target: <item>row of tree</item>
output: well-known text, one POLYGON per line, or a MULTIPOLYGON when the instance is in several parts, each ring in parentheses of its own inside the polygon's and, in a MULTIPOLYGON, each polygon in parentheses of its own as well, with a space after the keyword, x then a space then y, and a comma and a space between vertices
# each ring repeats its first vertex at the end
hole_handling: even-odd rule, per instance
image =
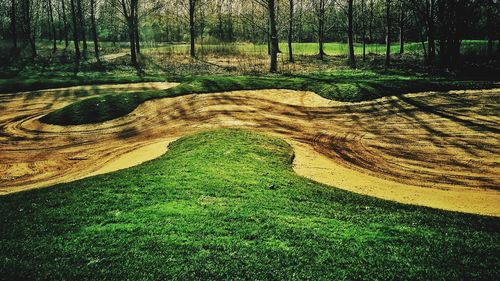
POLYGON ((318 59, 325 57, 324 43, 328 41, 343 41, 349 44, 349 65, 355 68, 354 42, 363 43, 363 59, 366 59, 366 44, 377 42, 386 42, 386 65, 390 65, 391 53, 391 42, 399 40, 399 52, 404 53, 404 41, 421 42, 426 62, 430 64, 438 63, 444 67, 456 66, 460 60, 460 45, 463 39, 488 39, 488 52, 491 56, 495 51, 493 42, 499 38, 499 4, 497 0, 6 0, 0 3, 0 30, 3 38, 11 40, 15 49, 20 43, 29 44, 33 58, 37 52, 35 41, 40 38, 52 40, 54 52, 57 47, 57 40, 64 41, 67 49, 71 38, 77 62, 83 57, 87 58, 87 38, 93 38, 95 58, 99 61, 99 39, 114 42, 127 40, 130 44, 131 63, 136 64, 141 41, 172 42, 190 42, 190 55, 196 57, 196 40, 204 40, 211 43, 232 42, 267 42, 271 63, 271 71, 277 71, 277 55, 280 51, 278 41, 287 39, 289 60, 294 62, 292 42, 318 42, 318 59))

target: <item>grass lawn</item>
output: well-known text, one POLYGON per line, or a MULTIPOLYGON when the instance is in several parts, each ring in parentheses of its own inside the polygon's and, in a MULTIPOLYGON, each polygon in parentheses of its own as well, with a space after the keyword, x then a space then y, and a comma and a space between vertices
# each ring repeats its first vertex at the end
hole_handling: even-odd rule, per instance
POLYGON ((48 279, 95 280, 250 279, 255 280, 284 279, 337 280, 494 280, 499 276, 500 218, 475 216, 402 205, 355 194, 318 184, 297 176, 291 168, 292 148, 284 141, 259 134, 233 129, 224 129, 190 136, 175 142, 164 156, 136 167, 48 188, 28 191, 0 197, 0 280, 48 279))

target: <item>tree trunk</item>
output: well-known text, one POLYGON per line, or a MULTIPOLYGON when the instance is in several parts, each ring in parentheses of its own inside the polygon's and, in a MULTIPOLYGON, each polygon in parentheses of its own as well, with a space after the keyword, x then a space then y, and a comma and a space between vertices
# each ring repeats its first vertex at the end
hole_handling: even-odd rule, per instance
POLYGON ((66 13, 65 4, 65 0, 61 0, 62 7, 62 11, 63 25, 65 45, 65 49, 67 49, 69 45, 68 32, 67 22, 66 13))
POLYGON ((292 46, 293 34, 293 27, 294 7, 294 0, 289 0, 290 7, 289 14, 289 20, 288 39, 288 45, 289 61, 290 63, 294 63, 293 50, 292 46))
POLYGON ((434 9, 434 0, 426 0, 428 12, 426 13, 428 14, 427 18, 428 24, 427 23, 428 29, 428 62, 429 64, 433 64, 435 59, 436 51, 435 44, 435 40, 434 9))
POLYGON ((404 26, 405 14, 403 0, 399 0, 401 1, 400 6, 399 31, 399 42, 400 48, 399 53, 402 54, 404 53, 404 26))
POLYGON ((16 15, 16 2, 17 1, 13 0, 11 2, 11 29, 12 37, 13 49, 16 50, 17 48, 17 29, 16 22, 17 24, 16 15))
POLYGON ((190 55, 193 59, 194 58, 196 57, 195 48, 195 35, 196 37, 195 28, 195 21, 194 23, 195 17, 195 10, 196 0, 189 0, 189 21, 190 41, 190 55))
POLYGON ((363 61, 366 61, 366 26, 364 14, 365 10, 365 0, 361 0, 361 6, 362 24, 362 36, 363 52, 362 50, 363 61))
POLYGON ((55 52, 57 48, 56 35, 55 26, 53 16, 53 12, 52 1, 50 0, 48 0, 48 8, 50 23, 51 27, 51 31, 53 43, 53 47, 52 51, 53 53, 55 52))
POLYGON ((83 47, 83 54, 84 58, 86 58, 87 48, 86 33, 84 21, 84 14, 81 2, 83 0, 76 0, 77 2, 77 8, 78 22, 81 34, 81 36, 83 47))
POLYGON ((318 55, 320 60, 323 60, 325 55, 324 48, 324 24, 325 4, 325 0, 320 0, 319 8, 318 23, 318 35, 319 53, 318 55))
POLYGON ((388 67, 390 66, 391 52, 391 43, 390 32, 391 28, 390 15, 390 8, 391 2, 390 0, 386 0, 386 47, 385 66, 388 67))
POLYGON ((372 43, 373 41, 373 26, 374 8, 374 0, 370 0, 370 9, 369 26, 369 42, 372 43))
POLYGON ((137 66, 137 56, 135 42, 134 22, 135 14, 133 7, 133 5, 131 5, 130 14, 127 21, 128 25, 128 29, 130 45, 131 55, 131 61, 134 66, 137 66))
POLYGON ((136 53, 139 54, 140 54, 140 44, 139 29, 139 25, 138 6, 138 1, 140 0, 134 0, 134 4, 133 9, 135 10, 134 25, 134 33, 135 43, 136 53))
POLYGON ((80 58, 81 56, 79 46, 79 40, 77 22, 77 16, 75 8, 74 0, 70 0, 71 10, 72 19, 73 33, 73 37, 75 52, 75 60, 77 65, 79 64, 80 58))
POLYGON ((31 13, 31 1, 29 0, 24 0, 24 21, 26 30, 26 34, 28 37, 29 43, 31 48, 32 58, 33 59, 35 59, 36 55, 37 55, 35 39, 35 35, 33 29, 33 25, 31 13))
POLYGON ((278 43, 277 30, 276 26, 275 5, 275 0, 268 0, 269 25, 270 33, 270 72, 273 72, 271 73, 277 72, 277 63, 278 43))
POLYGON ((353 31, 353 0, 348 0, 348 15, 347 13, 348 21, 348 37, 349 57, 349 64, 350 68, 356 68, 355 56, 354 52, 353 31))
POLYGON ((91 0, 90 2, 91 14, 91 23, 92 33, 94 45, 94 54, 97 61, 98 62, 100 62, 99 51, 98 38, 96 26, 95 9, 95 0, 91 0))
POLYGON ((439 24, 438 34, 439 38, 439 53, 440 63, 441 67, 447 67, 448 65, 448 60, 447 53, 448 55, 447 44, 447 27, 446 29, 447 23, 445 18, 446 8, 446 4, 444 0, 439 0, 438 3, 438 18, 437 20, 439 24))
POLYGON ((488 0, 488 5, 485 7, 487 11, 486 21, 487 27, 487 41, 488 39, 487 46, 487 54, 490 59, 493 55, 493 50, 494 32, 495 28, 493 23, 494 9, 494 4, 493 0, 488 0))

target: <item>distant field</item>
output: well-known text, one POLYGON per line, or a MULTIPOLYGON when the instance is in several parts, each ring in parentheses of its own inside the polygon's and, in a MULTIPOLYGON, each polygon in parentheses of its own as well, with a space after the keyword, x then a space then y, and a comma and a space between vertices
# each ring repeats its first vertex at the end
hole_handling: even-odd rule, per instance
MULTIPOLYGON (((231 55, 253 54, 260 55, 267 55, 267 44, 239 43, 209 44, 201 44, 201 42, 197 42, 196 47, 198 52, 206 54, 231 55)), ((142 42, 142 46, 144 50, 164 51, 177 54, 188 54, 189 50, 189 44, 184 43, 146 42, 142 42)), ((486 53, 487 47, 487 41, 483 40, 463 40, 461 47, 461 52, 467 54, 479 54, 486 53)), ((305 55, 309 56, 318 54, 318 45, 315 41, 310 43, 293 43, 293 50, 295 55, 305 55)), ((347 43, 337 42, 324 43, 324 49, 327 55, 348 55, 348 47, 347 43)), ((128 42, 100 42, 101 47, 105 53, 128 52, 128 42)), ((385 44, 366 44, 366 54, 385 54, 385 44)), ((422 42, 407 42, 405 45, 405 52, 410 53, 422 53, 422 42)), ((37 42, 37 48, 42 49, 49 49, 53 46, 48 40, 40 41, 37 42)), ((362 55, 363 49, 361 43, 355 43, 355 55, 362 55)), ((287 42, 280 42, 280 51, 284 54, 288 53, 287 42)), ((399 42, 392 44, 391 53, 399 53, 399 42)), ((0 41, 0 49, 4 49, 10 46, 9 42, 4 41, 0 41)), ((64 42, 58 42, 58 48, 64 48, 64 42)), ((494 48, 499 44, 495 41, 494 48)), ((88 51, 92 51, 91 46, 88 51)), ((70 46, 72 49, 72 42, 70 46)))

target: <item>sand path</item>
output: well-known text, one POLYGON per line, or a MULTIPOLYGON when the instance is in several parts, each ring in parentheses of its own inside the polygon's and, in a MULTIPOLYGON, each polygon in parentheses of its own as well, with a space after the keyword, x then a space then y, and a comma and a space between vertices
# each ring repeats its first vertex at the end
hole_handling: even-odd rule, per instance
POLYGON ((269 133, 284 138, 293 146, 295 152, 294 169, 298 174, 329 185, 363 194, 400 202, 462 212, 500 216, 500 188, 499 99, 500 89, 476 91, 456 91, 445 93, 419 93, 358 103, 342 103, 326 100, 313 93, 284 90, 241 91, 167 98, 145 102, 127 116, 99 124, 75 126, 57 126, 40 123, 38 119, 48 112, 89 96, 120 90, 163 89, 176 85, 171 83, 137 83, 139 84, 87 86, 4 95, 0 96, 0 195, 46 186, 132 166, 157 157, 166 151, 168 143, 185 135, 200 131, 223 127, 236 127, 269 133))

